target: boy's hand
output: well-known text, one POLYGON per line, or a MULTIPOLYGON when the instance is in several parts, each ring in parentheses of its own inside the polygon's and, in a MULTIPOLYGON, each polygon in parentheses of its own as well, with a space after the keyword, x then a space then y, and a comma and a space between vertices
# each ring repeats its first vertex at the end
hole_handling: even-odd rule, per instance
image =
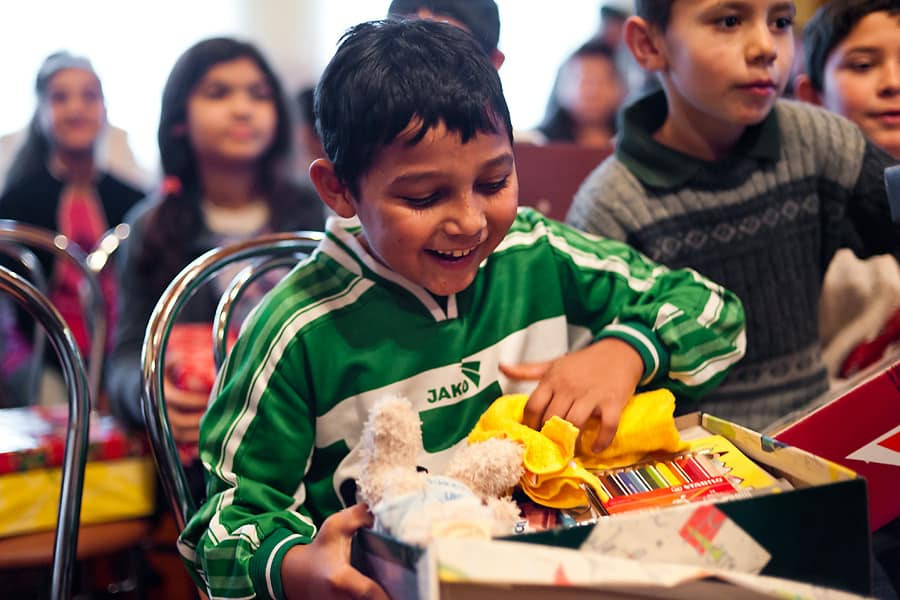
POLYGON ((610 444, 616 432, 623 408, 634 393, 644 370, 643 361, 635 349, 626 342, 615 338, 605 338, 585 348, 550 362, 513 365, 500 365, 501 372, 511 379, 528 380, 540 380, 527 402, 523 418, 524 424, 538 430, 553 416, 558 416, 582 429, 592 415, 603 421, 592 450, 598 452, 610 444))
POLYGON ((389 600, 388 596, 376 582, 364 576, 350 565, 350 549, 352 536, 357 529, 372 526, 373 518, 366 505, 357 504, 330 516, 324 521, 317 535, 310 544, 294 546, 285 555, 281 568, 282 584, 286 597, 291 600, 348 599, 389 600))
POLYGON ((164 380, 164 395, 167 414, 173 438, 179 448, 179 454, 182 461, 186 463, 197 456, 197 443, 199 439, 199 429, 200 421, 207 408, 209 398, 209 394, 185 390, 177 386, 166 376, 164 380))

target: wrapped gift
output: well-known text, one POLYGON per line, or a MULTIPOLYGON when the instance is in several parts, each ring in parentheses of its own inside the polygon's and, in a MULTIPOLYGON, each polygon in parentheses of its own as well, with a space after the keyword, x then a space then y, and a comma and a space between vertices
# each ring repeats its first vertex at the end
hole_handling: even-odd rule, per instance
MULTIPOLYGON (((165 372, 168 379, 179 388, 190 391, 209 394, 215 382, 216 372, 213 353, 212 325, 208 323, 176 323, 171 330, 166 351, 165 372)), ((231 347, 236 339, 236 335, 230 331, 227 337, 227 347, 231 347)))
MULTIPOLYGON (((35 406, 0 410, 0 537, 53 529, 56 523, 68 414, 68 406, 35 406)), ((154 465, 143 436, 129 434, 118 426, 112 417, 93 414, 91 418, 81 515, 81 524, 99 523, 150 515, 154 510, 154 465)))

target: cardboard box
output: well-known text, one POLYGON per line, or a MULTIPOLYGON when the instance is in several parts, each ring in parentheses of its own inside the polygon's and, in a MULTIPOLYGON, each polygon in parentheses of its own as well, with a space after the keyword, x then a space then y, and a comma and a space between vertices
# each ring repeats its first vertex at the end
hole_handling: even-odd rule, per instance
MULTIPOLYGON (((692 568, 685 582, 704 578, 696 573, 719 571, 756 573, 859 594, 870 594, 871 581, 866 490, 865 481, 847 468, 710 415, 696 413, 676 419, 680 431, 698 424, 708 432, 723 435, 748 456, 776 475, 788 479, 796 489, 752 497, 731 497, 605 517, 582 525, 508 537, 502 541, 553 546, 544 552, 569 549, 609 559, 638 559, 642 562, 678 563, 692 568)), ((436 550, 426 559, 427 551, 364 529, 355 536, 352 564, 381 583, 396 598, 434 598, 439 596, 425 595, 423 580, 443 595, 445 581, 452 570, 421 571, 422 564, 440 565, 445 556, 436 550)), ((505 589, 528 587, 531 568, 523 564, 508 572, 499 584, 505 589)), ((675 591, 669 585, 641 591, 666 597, 696 597, 697 589, 675 591)), ((515 564, 516 557, 500 555, 508 545, 494 547, 495 560, 502 565, 515 564)), ((553 590, 567 599, 572 590, 553 590)), ((595 582, 585 588, 596 593, 595 582)), ((731 589, 728 596, 744 597, 731 589)))
POLYGON ((852 380, 849 385, 836 390, 824 398, 823 402, 805 414, 793 416, 786 425, 776 426, 775 438, 852 469, 865 478, 868 484, 870 524, 872 532, 900 516, 900 353, 895 353, 852 380))
MULTIPOLYGON (((0 537, 4 537, 53 529, 56 523, 68 406, 32 407, 0 409, 0 537)), ((155 467, 143 437, 129 435, 117 426, 111 416, 91 416, 88 452, 81 511, 81 523, 88 524, 107 522, 151 515, 155 508, 155 467)))
POLYGON ((688 600, 718 600, 722 598, 748 600, 779 598, 837 600, 863 597, 853 594, 812 586, 795 581, 723 570, 616 558, 590 552, 544 547, 509 541, 475 541, 443 539, 430 546, 418 563, 418 573, 427 574, 419 579, 418 597, 445 600, 535 600, 549 598, 596 599, 678 598, 688 600))

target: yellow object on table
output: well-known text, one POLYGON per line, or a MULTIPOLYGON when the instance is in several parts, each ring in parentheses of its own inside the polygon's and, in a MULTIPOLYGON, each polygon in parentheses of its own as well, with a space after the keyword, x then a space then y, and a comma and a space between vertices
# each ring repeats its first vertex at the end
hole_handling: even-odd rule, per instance
MULTIPOLYGON (((55 405, 1 409, 0 414, 0 538, 54 529, 56 523, 68 412, 68 406, 55 405)), ((142 436, 131 434, 121 429, 111 416, 92 414, 91 419, 80 518, 81 524, 93 524, 149 516, 155 511, 155 466, 142 436)))

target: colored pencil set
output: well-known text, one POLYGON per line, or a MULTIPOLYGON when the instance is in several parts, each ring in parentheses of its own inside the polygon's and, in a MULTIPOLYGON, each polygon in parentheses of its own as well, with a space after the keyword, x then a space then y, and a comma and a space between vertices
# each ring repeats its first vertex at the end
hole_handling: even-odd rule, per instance
POLYGON ((733 494, 738 491, 726 475, 725 470, 716 463, 713 455, 700 452, 690 452, 685 454, 595 473, 602 486, 599 500, 604 511, 609 514, 644 508, 659 507, 696 501, 716 495, 733 494))

